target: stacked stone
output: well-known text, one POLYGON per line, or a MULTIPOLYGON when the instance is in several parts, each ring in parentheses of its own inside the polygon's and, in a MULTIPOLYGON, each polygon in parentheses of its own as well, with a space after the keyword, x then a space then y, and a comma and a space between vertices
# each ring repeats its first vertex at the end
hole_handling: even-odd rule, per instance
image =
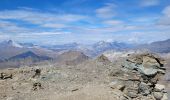
POLYGON ((121 71, 122 75, 118 75, 114 78, 117 78, 116 82, 113 82, 112 87, 111 85, 112 88, 121 85, 121 89, 123 86, 124 88, 120 90, 128 97, 132 99, 139 100, 143 99, 148 100, 149 98, 155 100, 153 99, 160 100, 168 100, 167 97, 167 93, 165 90, 165 86, 160 84, 158 84, 158 82, 163 75, 165 74, 164 61, 164 60, 153 54, 148 53, 146 54, 133 55, 129 57, 128 57, 122 65, 121 71))

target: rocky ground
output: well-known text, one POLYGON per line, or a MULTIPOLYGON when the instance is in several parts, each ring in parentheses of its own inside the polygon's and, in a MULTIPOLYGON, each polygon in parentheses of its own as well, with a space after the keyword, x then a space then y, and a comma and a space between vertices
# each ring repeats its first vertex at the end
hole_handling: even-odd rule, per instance
POLYGON ((30 67, 25 67, 13 69, 8 69, 0 70, 0 100, 168 100, 167 92, 166 87, 167 89, 168 83, 160 79, 165 75, 166 71, 166 67, 164 66, 165 60, 154 54, 148 53, 144 53, 142 54, 131 54, 124 57, 119 60, 112 62, 104 55, 99 56, 95 59, 90 59, 77 65, 49 65, 30 67))
POLYGON ((164 54, 166 55, 162 57, 164 57, 166 61, 165 65, 166 69, 166 73, 163 79, 159 81, 162 83, 166 85, 167 92, 169 93, 168 98, 170 98, 170 54, 164 54))

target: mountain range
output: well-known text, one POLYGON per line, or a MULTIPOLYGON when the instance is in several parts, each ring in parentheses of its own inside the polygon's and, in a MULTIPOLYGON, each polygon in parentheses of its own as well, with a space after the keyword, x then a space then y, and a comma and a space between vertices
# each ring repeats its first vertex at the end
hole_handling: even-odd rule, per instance
POLYGON ((31 59, 31 64, 33 64, 35 62, 50 61, 52 60, 56 62, 67 62, 76 63, 80 60, 84 61, 90 57, 92 57, 92 58, 102 54, 103 53, 111 50, 116 52, 117 51, 122 52, 120 51, 137 50, 141 50, 145 49, 153 52, 160 53, 169 53, 170 51, 170 39, 166 40, 153 42, 149 44, 141 44, 137 45, 135 44, 131 44, 119 42, 110 42, 100 41, 96 43, 89 45, 84 45, 76 43, 65 44, 61 45, 52 45, 44 46, 36 45, 32 43, 18 43, 14 41, 10 40, 1 42, 0 45, 0 67, 3 66, 3 67, 10 64, 9 63, 13 62, 9 65, 20 65, 18 63, 16 64, 12 64, 15 62, 27 61, 31 59), (71 59, 73 60, 68 61, 65 59, 71 59), (76 57, 75 58, 75 59, 72 58, 76 57))
POLYGON ((169 53, 170 51, 170 39, 166 39, 168 40, 161 41, 151 42, 153 43, 140 45, 137 47, 141 48, 144 48, 157 53, 169 53))
POLYGON ((15 56, 19 54, 21 54, 28 51, 31 51, 35 53, 40 56, 47 56, 52 57, 56 56, 56 53, 54 51, 44 48, 40 47, 42 46, 35 45, 31 43, 18 43, 14 41, 10 40, 8 41, 4 41, 0 43, 0 58, 1 60, 10 58, 11 57, 15 56))

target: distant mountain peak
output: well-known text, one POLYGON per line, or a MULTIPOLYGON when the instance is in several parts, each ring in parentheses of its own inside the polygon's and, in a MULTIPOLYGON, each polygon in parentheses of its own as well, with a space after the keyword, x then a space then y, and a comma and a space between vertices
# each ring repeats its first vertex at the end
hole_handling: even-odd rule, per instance
POLYGON ((84 54, 85 53, 78 51, 70 50, 68 51, 63 53, 59 55, 57 59, 58 59, 58 62, 64 62, 68 65, 74 65, 79 64, 83 62, 88 60, 90 58, 84 54))
POLYGON ((14 42, 12 40, 8 40, 7 42, 8 44, 12 44, 14 42))
POLYGON ((19 47, 17 48, 22 48, 23 46, 18 43, 13 41, 14 40, 9 40, 7 42, 6 40, 3 44, 8 46, 19 47))
POLYGON ((105 41, 98 41, 100 42, 96 42, 99 44, 108 43, 105 41))

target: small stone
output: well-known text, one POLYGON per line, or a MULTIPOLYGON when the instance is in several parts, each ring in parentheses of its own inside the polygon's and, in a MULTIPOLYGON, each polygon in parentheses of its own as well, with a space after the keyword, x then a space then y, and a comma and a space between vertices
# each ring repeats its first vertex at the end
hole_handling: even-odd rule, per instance
POLYGON ((5 100, 14 100, 14 98, 13 97, 9 97, 5 100))
POLYGON ((109 84, 110 88, 115 89, 117 89, 123 91, 125 87, 126 86, 120 83, 121 82, 114 81, 109 84))
POLYGON ((153 95, 156 100, 161 100, 163 97, 163 93, 159 92, 154 92, 153 95))
POLYGON ((150 91, 150 86, 143 82, 142 81, 139 85, 139 93, 140 93, 145 96, 148 96, 146 95, 150 94, 151 90, 150 91))
POLYGON ((136 98, 138 96, 136 92, 130 91, 127 93, 128 96, 132 98, 136 98))
POLYGON ((41 69, 36 69, 35 71, 35 75, 34 73, 33 77, 34 79, 37 75, 38 78, 41 74, 41 69))
POLYGON ((132 98, 134 98, 138 97, 138 91, 136 89, 130 88, 126 88, 124 92, 126 95, 132 98))
POLYGON ((0 75, 0 79, 4 80, 5 79, 12 79, 12 74, 10 73, 6 73, 2 72, 0 75))
POLYGON ((161 100, 168 100, 168 96, 167 93, 165 93, 162 98, 161 100))
POLYGON ((34 82, 33 87, 34 92, 36 90, 43 89, 41 83, 39 82, 35 83, 34 82))
POLYGON ((155 87, 155 91, 159 92, 165 89, 165 86, 160 84, 156 84, 155 87))
POLYGON ((118 89, 122 91, 124 91, 125 87, 125 85, 118 85, 117 88, 118 89))
POLYGON ((74 92, 80 90, 77 88, 70 91, 74 92))

